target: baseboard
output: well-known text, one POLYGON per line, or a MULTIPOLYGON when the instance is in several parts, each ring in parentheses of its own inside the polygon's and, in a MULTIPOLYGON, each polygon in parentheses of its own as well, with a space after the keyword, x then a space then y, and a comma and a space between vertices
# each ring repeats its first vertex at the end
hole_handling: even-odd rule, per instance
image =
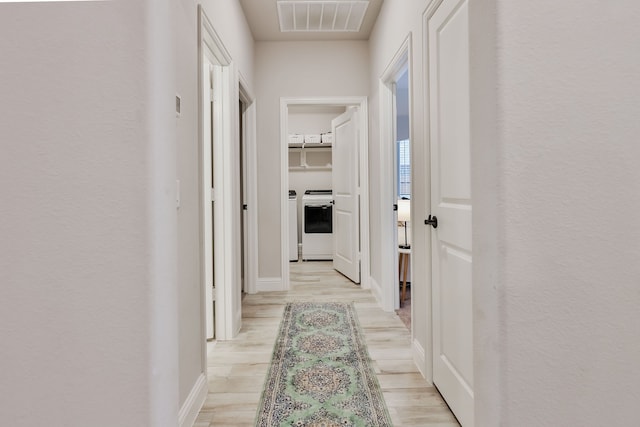
POLYGON ((276 278, 258 278, 256 285, 257 292, 263 292, 282 291, 284 290, 281 276, 276 278))
POLYGON ((179 427, 192 427, 206 399, 208 392, 208 386, 207 379, 204 373, 201 373, 184 403, 179 412, 179 427))
POLYGON ((382 291, 381 287, 373 277, 370 277, 370 290, 373 295, 374 296, 376 301, 381 308, 384 307, 382 295, 382 291))
POLYGON ((412 354, 414 362, 423 377, 432 385, 432 380, 426 371, 426 363, 425 350, 415 338, 412 343, 412 354))
POLYGON ((241 310, 235 313, 235 317, 234 324, 237 325, 236 330, 232 332, 234 333, 233 334, 234 339, 240 332, 242 325, 242 314, 241 310))

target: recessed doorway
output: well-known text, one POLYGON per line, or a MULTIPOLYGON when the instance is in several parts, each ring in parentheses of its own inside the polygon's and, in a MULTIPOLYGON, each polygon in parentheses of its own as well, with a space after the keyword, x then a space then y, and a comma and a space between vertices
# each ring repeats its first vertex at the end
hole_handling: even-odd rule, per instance
MULTIPOLYGON (((336 228, 344 231, 343 235, 350 238, 341 240, 342 245, 337 245, 331 236, 329 259, 340 259, 343 263, 335 263, 334 268, 361 285, 365 289, 369 288, 369 234, 361 231, 369 229, 368 192, 368 117, 366 97, 320 97, 316 98, 281 98, 281 153, 282 165, 281 182, 282 278, 282 290, 290 290, 289 263, 296 259, 295 248, 290 247, 302 242, 302 235, 296 243, 290 236, 294 231, 292 224, 294 212, 298 212, 300 223, 299 232, 304 233, 302 199, 306 190, 331 190, 334 185, 335 159, 334 152, 339 145, 336 140, 322 142, 324 137, 335 130, 339 139, 352 137, 352 142, 348 147, 342 146, 346 151, 340 157, 339 168, 348 169, 349 187, 337 189, 338 206, 334 209, 336 199, 332 199, 332 213, 334 236, 336 228), (289 196, 292 184, 300 186, 295 190, 299 206, 295 210, 290 208, 291 202, 289 196), (323 185, 329 188, 306 188, 312 185, 323 185), (314 183, 308 182, 311 178, 315 179, 314 183), (337 250, 341 257, 335 256, 337 250)), ((299 252, 302 259, 304 249, 299 252)))
POLYGON ((395 193, 395 198, 397 202, 397 216, 396 239, 398 243, 398 265, 397 274, 393 275, 399 279, 396 287, 399 291, 399 306, 396 311, 407 327, 411 329, 411 225, 411 197, 412 193, 411 170, 411 155, 409 85, 409 75, 408 64, 405 64, 394 84, 395 116, 395 147, 394 172, 393 176, 395 193))
POLYGON ((405 320, 411 319, 410 302, 412 293, 410 288, 411 276, 411 180, 411 151, 412 133, 411 118, 412 114, 411 95, 411 36, 409 34, 390 62, 380 80, 380 129, 381 141, 380 166, 381 174, 380 178, 381 198, 380 214, 383 226, 381 241, 383 256, 381 292, 383 308, 387 311, 400 310, 405 320))

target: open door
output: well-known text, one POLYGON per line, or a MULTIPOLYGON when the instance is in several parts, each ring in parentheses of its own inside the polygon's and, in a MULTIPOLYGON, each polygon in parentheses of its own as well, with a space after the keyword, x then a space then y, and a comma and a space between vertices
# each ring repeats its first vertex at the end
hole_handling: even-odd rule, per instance
POLYGON ((332 121, 332 131, 334 136, 332 154, 332 185, 334 206, 333 211, 333 268, 356 283, 360 283, 360 234, 359 211, 359 168, 354 165, 358 165, 359 125, 358 108, 350 107, 346 112, 332 121))
POLYGON ((204 235, 204 265, 206 332, 206 340, 215 339, 215 305, 214 298, 215 294, 214 271, 214 239, 213 235, 214 215, 214 201, 213 196, 214 192, 213 165, 213 101, 212 97, 213 89, 213 64, 205 57, 203 68, 203 130, 203 152, 202 161, 204 197, 203 203, 204 235))
POLYGON ((239 247, 238 242, 240 218, 237 212, 239 207, 238 192, 234 184, 238 182, 237 172, 239 168, 237 157, 238 151, 235 126, 238 104, 236 95, 237 87, 234 81, 235 72, 230 56, 203 11, 199 5, 199 24, 200 84, 201 138, 200 159, 202 172, 200 182, 202 202, 201 217, 202 246, 201 251, 203 269, 202 274, 206 312, 204 317, 208 338, 214 332, 216 340, 230 340, 239 332, 241 321, 241 294, 239 268, 239 247))
POLYGON ((433 381, 463 427, 472 427, 474 422, 472 288, 472 210, 470 168, 468 5, 468 0, 444 0, 427 20, 428 40, 431 166, 431 214, 425 223, 431 231, 432 251, 433 359, 433 381))

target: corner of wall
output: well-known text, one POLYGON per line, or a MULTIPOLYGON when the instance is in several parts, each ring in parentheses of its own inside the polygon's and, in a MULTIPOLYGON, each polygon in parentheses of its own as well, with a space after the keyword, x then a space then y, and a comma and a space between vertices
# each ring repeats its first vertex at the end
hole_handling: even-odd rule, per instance
POLYGON ((413 339, 411 348, 412 352, 413 359, 418 369, 421 374, 430 385, 433 385, 432 371, 427 364, 426 354, 425 350, 417 339, 413 339))
POLYGON ((173 98, 165 94, 175 92, 175 57, 171 48, 174 32, 172 24, 170 0, 146 2, 145 15, 147 28, 145 45, 146 63, 146 99, 147 107, 144 111, 147 129, 146 141, 149 170, 147 177, 146 190, 148 211, 146 221, 148 233, 149 262, 150 346, 150 357, 147 374, 149 379, 151 424, 155 426, 170 426, 170 420, 175 420, 179 411, 179 332, 177 264, 177 217, 175 196, 176 170, 176 145, 175 106, 173 98))
POLYGON ((473 213, 473 272, 473 317, 475 425, 502 425, 509 422, 504 418, 503 409, 506 396, 502 381, 505 373, 501 366, 503 339, 500 330, 505 318, 500 295, 503 291, 503 278, 500 274, 500 264, 503 259, 498 246, 503 232, 501 224, 503 213, 500 209, 501 184, 499 159, 500 129, 496 125, 501 101, 496 90, 499 85, 496 53, 496 7, 496 1, 469 2, 470 98, 471 142, 473 213))
POLYGON ((384 307, 383 302, 383 293, 382 288, 376 280, 372 277, 370 277, 370 289, 377 303, 381 308, 384 307))
POLYGON ((206 399, 208 392, 208 385, 206 376, 203 372, 198 378, 184 403, 180 409, 179 414, 179 427, 190 427, 194 425, 196 418, 206 399))

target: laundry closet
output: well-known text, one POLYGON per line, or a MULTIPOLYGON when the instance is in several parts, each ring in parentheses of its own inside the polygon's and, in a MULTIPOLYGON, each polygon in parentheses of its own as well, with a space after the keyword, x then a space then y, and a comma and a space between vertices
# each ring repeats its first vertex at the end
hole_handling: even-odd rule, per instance
POLYGON ((332 155, 333 136, 331 121, 346 111, 346 106, 312 105, 289 105, 288 110, 287 130, 289 189, 289 261, 308 260, 332 260, 333 238, 332 155))

